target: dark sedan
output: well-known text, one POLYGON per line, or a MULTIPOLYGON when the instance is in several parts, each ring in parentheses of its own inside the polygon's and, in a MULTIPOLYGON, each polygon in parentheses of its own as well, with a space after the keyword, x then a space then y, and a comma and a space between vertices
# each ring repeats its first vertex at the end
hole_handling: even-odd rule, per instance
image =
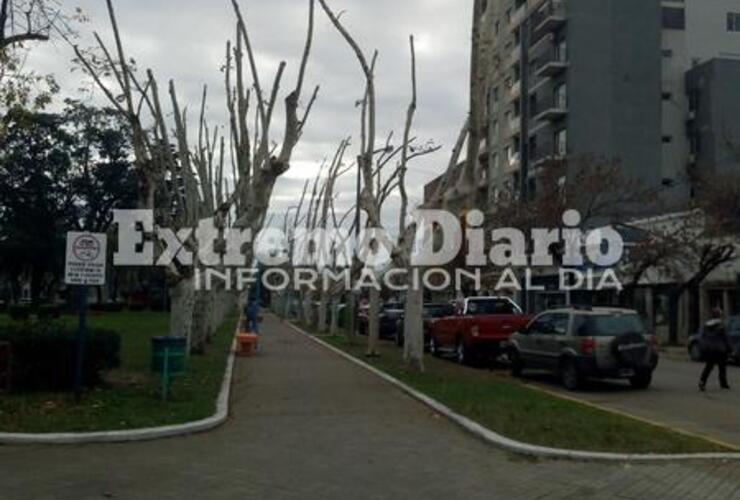
MULTIPOLYGON (((403 303, 397 302, 387 302, 381 305, 379 315, 379 334, 380 338, 389 339, 395 338, 399 318, 403 318, 404 308, 403 303)), ((368 313, 368 306, 362 306, 358 314, 359 324, 359 331, 361 335, 367 335, 369 322, 368 313)))

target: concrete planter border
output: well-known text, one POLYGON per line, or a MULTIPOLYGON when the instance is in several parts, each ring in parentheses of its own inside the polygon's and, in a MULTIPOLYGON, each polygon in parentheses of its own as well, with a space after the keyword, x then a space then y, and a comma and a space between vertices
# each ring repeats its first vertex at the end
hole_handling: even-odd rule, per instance
POLYGON ((560 449, 523 443, 503 436, 456 412, 440 402, 418 391, 401 381, 312 335, 291 323, 287 323, 292 329, 314 342, 372 373, 401 390, 485 442, 513 453, 530 457, 556 459, 564 459, 578 461, 623 462, 653 462, 702 461, 740 461, 740 453, 705 453, 683 454, 629 454, 560 449))
POLYGON ((0 433, 0 444, 9 445, 73 445, 97 443, 117 443, 156 440, 165 438, 188 435, 208 431, 220 426, 228 419, 231 389, 235 357, 235 340, 229 354, 222 383, 216 404, 216 412, 209 417, 196 421, 180 424, 159 427, 125 430, 78 433, 41 433, 37 434, 25 433, 0 433))

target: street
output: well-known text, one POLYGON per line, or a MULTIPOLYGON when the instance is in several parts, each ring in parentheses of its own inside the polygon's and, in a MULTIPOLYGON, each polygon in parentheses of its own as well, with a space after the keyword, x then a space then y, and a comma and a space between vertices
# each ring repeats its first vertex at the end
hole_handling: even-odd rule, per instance
POLYGON ((740 426, 737 421, 740 410, 740 367, 728 366, 728 377, 733 391, 720 391, 716 368, 704 394, 698 390, 698 379, 704 364, 662 358, 654 374, 653 385, 646 391, 633 390, 626 381, 589 381, 583 389, 577 392, 568 392, 552 376, 529 374, 525 380, 545 389, 607 408, 623 412, 658 423, 714 439, 740 447, 740 426))
POLYGON ((464 499, 571 498, 617 499, 738 498, 740 487, 737 463, 681 463, 658 465, 628 465, 526 460, 486 445, 374 376, 311 342, 269 316, 265 321, 262 350, 258 357, 239 361, 236 374, 231 421, 212 433, 183 438, 136 444, 69 447, 0 447, 0 491, 4 500, 62 499, 237 498, 281 499, 414 498, 464 499))

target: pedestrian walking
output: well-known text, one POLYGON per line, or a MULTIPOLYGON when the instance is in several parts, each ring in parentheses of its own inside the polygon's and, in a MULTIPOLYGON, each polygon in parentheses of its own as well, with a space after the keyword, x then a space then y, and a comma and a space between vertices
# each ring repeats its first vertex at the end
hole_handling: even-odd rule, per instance
POLYGON ((253 333, 258 334, 260 333, 260 318, 259 320, 260 312, 260 308, 259 301, 255 298, 250 297, 250 298, 245 309, 245 315, 247 322, 248 329, 253 333))
POLYGON ((731 345, 724 322, 723 314, 721 309, 718 308, 713 311, 713 318, 705 324, 701 338, 700 345, 702 356, 705 361, 705 366, 701 375, 699 386, 700 391, 705 391, 707 382, 716 365, 718 368, 720 385, 722 389, 730 389, 727 378, 727 366, 729 355, 731 351, 731 345))

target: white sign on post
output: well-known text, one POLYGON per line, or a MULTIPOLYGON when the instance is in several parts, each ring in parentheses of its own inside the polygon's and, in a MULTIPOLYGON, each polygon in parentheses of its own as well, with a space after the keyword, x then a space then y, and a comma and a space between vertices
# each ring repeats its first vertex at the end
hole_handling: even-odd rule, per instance
POLYGON ((65 279, 66 285, 79 285, 100 286, 105 284, 106 270, 107 242, 106 233, 91 233, 67 232, 65 279))

